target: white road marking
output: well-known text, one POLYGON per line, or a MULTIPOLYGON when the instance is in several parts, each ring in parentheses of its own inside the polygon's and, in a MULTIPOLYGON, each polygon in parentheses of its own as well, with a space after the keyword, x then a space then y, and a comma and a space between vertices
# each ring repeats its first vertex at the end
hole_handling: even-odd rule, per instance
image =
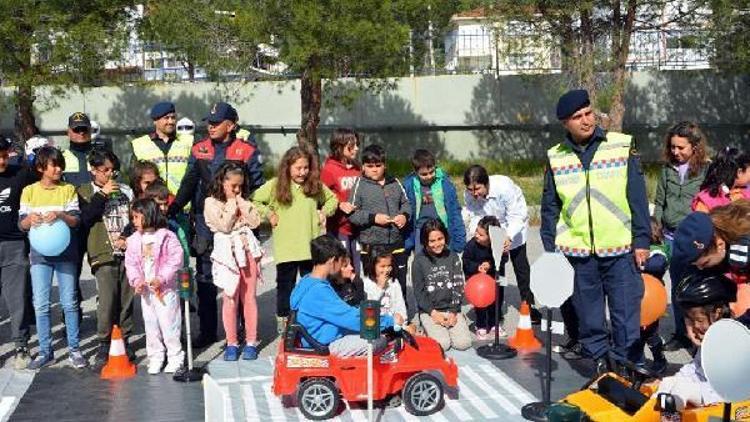
POLYGON ((487 406, 483 399, 478 396, 474 391, 470 389, 466 383, 462 381, 459 381, 459 386, 462 392, 466 397, 471 404, 481 413, 483 417, 487 419, 498 418, 499 416, 487 406))
POLYGON ((17 398, 13 396, 3 396, 0 402, 0 420, 7 420, 7 416, 8 417, 13 405, 17 398))
POLYGON ((520 409, 508 400, 503 394, 504 392, 496 391, 470 367, 463 368, 463 373, 470 377, 476 385, 486 392, 494 392, 494 394, 489 394, 488 399, 495 401, 509 413, 512 414, 520 414, 520 409))
POLYGON ((522 403, 529 403, 538 401, 537 398, 502 371, 490 364, 484 364, 479 367, 486 373, 489 373, 491 379, 499 380, 498 382, 502 381, 502 386, 507 390, 522 403))

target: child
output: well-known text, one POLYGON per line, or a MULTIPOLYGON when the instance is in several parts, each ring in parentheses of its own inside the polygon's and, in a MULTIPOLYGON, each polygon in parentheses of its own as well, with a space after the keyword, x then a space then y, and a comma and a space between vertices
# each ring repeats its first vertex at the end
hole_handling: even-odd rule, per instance
MULTIPOLYGON (((500 265, 500 274, 496 273, 496 267, 492 252, 489 231, 490 226, 500 226, 499 220, 493 216, 484 216, 479 221, 476 228, 474 237, 467 243, 462 257, 464 274, 467 279, 478 273, 484 273, 494 278, 505 276, 505 264, 508 255, 503 254, 503 259, 500 265)), ((494 302, 487 307, 475 309, 476 317, 476 335, 478 340, 487 340, 494 339, 495 323, 495 309, 496 305, 494 302)), ((499 308, 502 309, 504 294, 504 287, 500 286, 498 292, 499 308)), ((498 328, 497 326, 499 338, 506 338, 507 334, 502 326, 502 316, 498 328)))
POLYGON ((361 302, 366 298, 363 282, 356 273, 351 259, 348 255, 343 261, 340 274, 336 274, 329 277, 329 282, 341 299, 349 305, 355 307, 359 307, 361 302))
POLYGON ((352 259, 355 272, 359 272, 360 260, 359 253, 348 216, 354 209, 353 205, 348 201, 350 191, 361 171, 360 166, 356 159, 360 142, 359 135, 351 129, 345 128, 336 128, 333 133, 330 140, 330 155, 326 160, 321 171, 321 182, 327 186, 337 196, 339 203, 336 213, 327 220, 327 232, 342 241, 352 259))
POLYGON ((173 197, 164 181, 160 177, 147 185, 143 193, 143 197, 154 200, 159 208, 160 211, 167 219, 168 228, 177 236, 183 251, 183 258, 182 271, 188 271, 190 263, 190 254, 187 230, 175 219, 168 216, 168 209, 173 197))
MULTIPOLYGON (((49 311, 53 274, 58 282, 60 300, 63 308, 68 346, 70 353, 69 361, 76 368, 83 368, 88 365, 79 348, 79 334, 78 303, 76 291, 77 264, 79 256, 76 233, 71 233, 70 242, 64 251, 58 256, 45 256, 35 250, 32 245, 30 256, 33 302, 36 315, 36 323, 39 340, 39 354, 28 365, 28 369, 38 369, 54 362, 49 311)), ((33 227, 61 220, 72 229, 79 225, 79 205, 74 185, 60 181, 66 164, 62 153, 54 147, 45 146, 37 150, 35 160, 35 170, 41 175, 41 180, 24 188, 21 195, 19 215, 19 224, 22 230, 28 231, 33 227)))
POLYGON ((726 205, 738 199, 750 199, 750 192, 747 188, 750 183, 750 154, 741 152, 735 147, 726 147, 718 153, 707 169, 706 177, 698 193, 692 201, 692 211, 708 212, 715 207, 726 205))
MULTIPOLYGON (((366 353, 369 341, 360 338, 360 312, 357 308, 347 305, 334 291, 327 279, 332 276, 339 275, 344 261, 347 256, 345 248, 337 239, 324 234, 310 241, 310 253, 313 266, 312 271, 298 282, 291 295, 291 307, 296 313, 296 322, 302 325, 315 340, 328 347, 331 354, 339 356, 354 356, 366 353)), ((380 321, 380 330, 403 323, 402 318, 382 314, 380 321)), ((386 344, 382 337, 375 344, 376 353, 385 348, 386 344)))
MULTIPOLYGON (((355 208, 349 219, 358 229, 358 241, 362 248, 362 255, 368 255, 373 247, 381 247, 389 250, 393 255, 394 278, 398 280, 404 297, 406 297, 406 281, 408 257, 405 248, 404 236, 411 213, 411 209, 404 188, 398 180, 386 174, 386 155, 384 149, 377 145, 370 145, 364 149, 362 157, 363 165, 363 172, 362 177, 358 178, 350 196, 350 201, 355 208)), ((369 265, 363 261, 364 266, 369 265)))
POLYGON ((417 254, 421 252, 421 244, 417 241, 417 237, 423 223, 429 218, 440 219, 448 229, 451 239, 449 247, 452 251, 459 253, 463 251, 466 241, 465 227, 461 212, 461 205, 458 199, 455 187, 450 178, 441 168, 437 167, 435 157, 430 151, 423 149, 417 149, 414 153, 411 160, 414 171, 404 181, 405 190, 411 206, 412 216, 408 237, 406 239, 406 248, 409 253, 414 250, 417 254))
POLYGON ((262 255, 260 245, 252 232, 260 223, 260 218, 252 203, 244 199, 248 194, 248 186, 245 182, 245 168, 235 162, 228 161, 220 166, 208 190, 204 208, 206 223, 214 234, 214 246, 211 256, 213 281, 218 287, 223 288, 222 303, 222 315, 227 341, 224 357, 225 361, 236 361, 239 357, 239 344, 237 336, 237 320, 238 302, 242 302, 245 331, 245 345, 242 351, 242 359, 254 361, 257 357, 257 331, 258 313, 256 299, 256 288, 259 278, 259 262, 262 255))
POLYGON ((155 163, 143 160, 139 160, 134 163, 130 172, 131 187, 135 199, 140 199, 144 197, 144 193, 147 186, 160 178, 159 170, 155 163))
MULTIPOLYGON (((670 250, 669 244, 664 241, 663 231, 661 226, 655 218, 651 216, 651 238, 650 255, 644 265, 643 272, 651 275, 657 278, 664 283, 663 278, 669 265, 670 250)), ((667 368, 667 362, 664 352, 664 343, 659 334, 659 320, 646 327, 641 327, 641 336, 640 340, 643 344, 648 345, 653 357, 653 361, 650 368, 651 371, 658 374, 662 374, 667 368)))
POLYGON ((464 276, 460 259, 456 253, 448 249, 449 233, 440 220, 430 219, 423 224, 420 234, 420 239, 424 250, 414 258, 412 266, 412 281, 421 324, 427 335, 435 339, 445 351, 449 349, 465 350, 471 347, 471 336, 467 322, 461 311, 461 306, 464 293, 464 276))
POLYGON ((127 240, 125 259, 126 271, 130 284, 141 297, 141 302, 146 338, 149 374, 158 374, 164 365, 166 348, 167 362, 164 373, 175 373, 182 365, 184 356, 180 340, 181 328, 181 316, 179 298, 176 292, 176 276, 183 263, 183 253, 177 237, 167 229, 167 221, 152 199, 139 199, 134 201, 131 207, 131 220, 136 230, 127 240))
POLYGON ((323 230, 326 218, 335 212, 338 202, 334 194, 320 182, 317 166, 317 161, 308 150, 298 147, 292 147, 284 155, 279 164, 276 178, 269 181, 254 192, 252 199, 262 217, 267 218, 273 229, 272 233, 274 257, 277 269, 277 329, 282 333, 289 315, 289 298, 296 282, 297 274, 301 276, 311 271, 309 242, 323 230))
MULTIPOLYGON (((733 317, 728 303, 736 301, 737 285, 722 275, 699 273, 694 273, 681 280, 676 289, 676 297, 677 303, 682 309, 685 316, 684 323, 686 327, 688 336, 694 345, 699 348, 704 336, 710 326, 720 319, 733 317)), ((657 394, 662 392, 671 393, 676 399, 679 411, 688 404, 695 406, 706 406, 724 401, 711 386, 704 374, 700 359, 700 350, 693 361, 683 366, 675 376, 664 378, 659 385, 657 394)))
POLYGON ((364 268, 363 286, 368 300, 375 300, 380 302, 381 306, 381 315, 400 316, 405 319, 407 316, 406 304, 399 284, 391 278, 393 258, 391 252, 386 249, 374 248, 371 252, 367 265, 364 268))
MULTIPOLYGON (((106 364, 109 354, 111 329, 115 323, 122 329, 123 339, 128 350, 128 340, 133 328, 133 294, 126 280, 123 259, 126 243, 120 236, 129 221, 128 215, 132 192, 127 186, 117 183, 116 179, 120 164, 119 160, 111 151, 97 148, 89 154, 88 161, 91 171, 92 182, 84 184, 77 189, 81 211, 81 224, 88 231, 87 244, 87 255, 91 270, 96 279, 98 299, 97 306, 97 334, 99 345, 94 360, 93 368, 98 371, 106 364)), ((129 356, 135 356, 130 351, 129 356)))

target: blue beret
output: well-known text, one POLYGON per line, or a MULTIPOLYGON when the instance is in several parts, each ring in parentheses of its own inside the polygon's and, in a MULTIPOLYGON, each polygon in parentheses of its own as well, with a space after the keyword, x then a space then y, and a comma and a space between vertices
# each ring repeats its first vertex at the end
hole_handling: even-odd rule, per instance
POLYGON ((673 247, 673 256, 675 260, 685 264, 692 263, 706 251, 713 242, 714 232, 714 227, 709 215, 701 212, 693 212, 683 219, 674 234, 673 247))
POLYGON ((225 120, 229 120, 233 122, 237 122, 238 118, 238 114, 236 110, 230 104, 223 102, 218 102, 213 104, 207 116, 203 118, 204 121, 208 121, 210 123, 220 123, 225 120))
POLYGON ((158 119, 169 113, 175 112, 175 105, 171 102, 159 102, 153 106, 150 113, 150 117, 154 120, 158 119))
POLYGON ((582 108, 590 105, 590 100, 588 92, 582 88, 577 90, 570 90, 559 98, 556 111, 557 117, 560 120, 566 119, 582 108))

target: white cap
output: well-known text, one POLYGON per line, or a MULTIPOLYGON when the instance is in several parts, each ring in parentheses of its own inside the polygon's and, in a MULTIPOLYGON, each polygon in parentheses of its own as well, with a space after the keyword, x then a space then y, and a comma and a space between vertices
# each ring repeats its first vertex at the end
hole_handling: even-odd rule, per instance
POLYGON ((91 138, 96 140, 97 136, 99 136, 101 131, 100 126, 97 121, 92 120, 90 121, 91 129, 91 138))
POLYGON ((193 135, 195 131, 195 126, 193 121, 188 118, 184 117, 177 121, 176 127, 176 131, 178 134, 193 135))
POLYGON ((48 139, 39 135, 35 135, 27 140, 25 144, 25 151, 26 155, 30 155, 30 154, 34 153, 34 150, 43 146, 52 145, 54 144, 48 139))

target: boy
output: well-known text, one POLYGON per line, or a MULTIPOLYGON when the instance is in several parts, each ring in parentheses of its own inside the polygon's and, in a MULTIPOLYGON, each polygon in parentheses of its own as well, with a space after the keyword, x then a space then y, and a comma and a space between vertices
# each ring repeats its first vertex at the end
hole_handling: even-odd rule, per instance
POLYGON ((393 265, 394 269, 393 276, 398 280, 405 299, 408 255, 405 248, 404 235, 411 213, 411 209, 404 188, 398 180, 386 174, 386 155, 384 149, 378 145, 370 145, 364 149, 362 156, 362 177, 358 178, 352 190, 349 202, 354 205, 354 210, 349 217, 350 222, 358 228, 358 240, 362 248, 361 254, 366 258, 373 247, 377 246, 391 251, 394 259, 393 265))
POLYGON ((455 187, 449 178, 441 168, 437 167, 435 157, 430 151, 423 149, 416 149, 411 161, 415 171, 404 180, 404 185, 411 208, 413 217, 409 225, 409 231, 405 243, 406 251, 420 253, 422 248, 421 243, 416 239, 423 223, 429 219, 438 219, 444 223, 450 235, 450 241, 449 248, 456 253, 462 253, 466 242, 465 228, 461 212, 461 206, 458 199, 455 187))
POLYGON ((5 139, 0 139, 0 283, 1 291, 10 315, 11 338, 15 343, 15 355, 14 368, 24 370, 30 361, 28 346, 30 318, 33 318, 30 299, 31 295, 29 271, 28 245, 25 234, 18 228, 18 220, 21 193, 24 187, 34 182, 35 173, 24 165, 11 165, 13 148, 11 142, 5 139))
MULTIPOLYGON (((291 310, 296 311, 296 321, 303 326, 312 337, 320 343, 329 347, 330 353, 340 356, 356 356, 366 353, 368 342, 359 336, 360 324, 360 309, 347 305, 335 291, 328 280, 329 277, 340 276, 341 269, 348 259, 346 251, 340 241, 328 235, 322 235, 312 240, 310 246, 313 269, 310 273, 298 281, 290 297, 291 310)), ((380 315, 380 330, 394 326, 394 318, 387 315, 380 315)), ((383 340, 375 344, 375 350, 382 350, 386 344, 383 340)), ((403 318, 397 317, 395 323, 403 324, 403 318)))
POLYGON ((96 279, 98 295, 97 314, 97 334, 99 346, 94 359, 93 369, 99 371, 106 363, 108 358, 112 325, 117 324, 122 329, 123 337, 129 357, 134 360, 134 355, 128 346, 127 340, 133 329, 133 293, 127 281, 123 261, 126 242, 119 236, 129 221, 129 206, 133 196, 130 188, 116 181, 120 165, 119 159, 110 151, 102 149, 94 149, 88 157, 92 181, 82 185, 77 189, 81 211, 82 224, 88 233, 87 238, 88 259, 92 272, 96 279))
MULTIPOLYGON (((675 291, 675 300, 684 312, 684 318, 688 337, 696 347, 700 347, 704 336, 710 326, 719 319, 733 317, 728 303, 736 301, 737 291, 737 285, 723 275, 719 275, 700 273, 693 273, 682 280, 678 285, 675 291)), ((658 392, 664 392, 671 393, 676 399, 678 408, 682 410, 688 403, 694 406, 706 406, 724 401, 710 385, 704 374, 700 359, 699 351, 693 361, 683 366, 674 377, 665 377, 660 384, 658 392)))

